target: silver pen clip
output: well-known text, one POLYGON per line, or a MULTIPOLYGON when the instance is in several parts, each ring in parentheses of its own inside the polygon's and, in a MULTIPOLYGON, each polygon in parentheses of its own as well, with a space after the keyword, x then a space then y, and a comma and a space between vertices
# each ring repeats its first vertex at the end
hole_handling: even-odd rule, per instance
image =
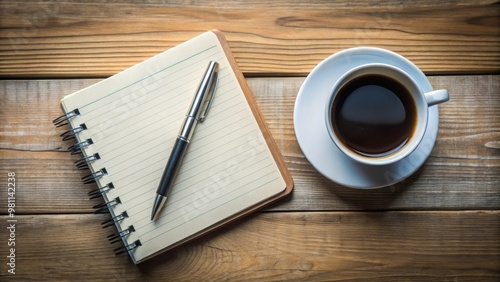
POLYGON ((211 84, 211 95, 210 99, 207 103, 207 105, 204 112, 200 118, 199 117, 199 122, 202 123, 206 118, 209 110, 213 101, 215 95, 214 95, 218 85, 218 70, 214 75, 213 80, 211 84))

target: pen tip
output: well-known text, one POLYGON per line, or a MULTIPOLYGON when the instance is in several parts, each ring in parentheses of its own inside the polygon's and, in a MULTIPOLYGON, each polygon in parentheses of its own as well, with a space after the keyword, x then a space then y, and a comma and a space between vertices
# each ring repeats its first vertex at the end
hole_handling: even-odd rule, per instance
POLYGON ((154 220, 158 212, 158 207, 159 209, 158 205, 155 204, 153 207, 151 215, 151 221, 155 221, 154 220))
POLYGON ((158 213, 161 209, 165 203, 167 199, 167 197, 161 195, 157 195, 153 206, 151 217, 151 221, 153 221, 158 213))

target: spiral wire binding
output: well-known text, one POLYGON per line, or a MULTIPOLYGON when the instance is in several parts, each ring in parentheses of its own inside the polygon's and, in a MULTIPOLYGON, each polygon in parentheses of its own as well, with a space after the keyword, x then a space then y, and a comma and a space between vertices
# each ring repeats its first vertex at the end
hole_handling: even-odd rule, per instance
POLYGON ((70 119, 79 115, 80 115, 80 113, 78 109, 73 109, 75 110, 70 111, 53 120, 53 124, 57 127, 60 127, 68 124, 69 119, 70 119))
POLYGON ((106 185, 100 188, 95 189, 89 192, 88 193, 88 197, 89 195, 90 199, 94 199, 97 198, 102 197, 102 194, 107 192, 112 189, 114 189, 114 186, 112 182, 111 182, 106 185))
POLYGON ((89 146, 93 144, 93 140, 90 138, 87 139, 74 145, 73 145, 68 148, 67 151, 71 153, 71 155, 81 154, 83 149, 84 148, 89 146))
POLYGON ((108 235, 107 237, 110 244, 113 244, 121 241, 122 239, 123 238, 127 236, 133 232, 135 232, 135 229, 133 225, 130 225, 128 228, 117 233, 108 235))
POLYGON ((107 170, 104 168, 83 177, 82 178, 83 183, 86 184, 90 184, 95 182, 102 177, 107 174, 107 170))
POLYGON ((121 204, 121 201, 119 197, 117 197, 108 202, 105 202, 101 204, 93 206, 94 210, 95 209, 97 210, 93 213, 97 214, 108 213, 111 208, 119 204, 121 204))
POLYGON ((66 131, 59 136, 62 137, 62 140, 65 141, 73 139, 75 139, 76 134, 85 130, 87 130, 87 127, 84 122, 77 127, 66 131))
POLYGON ((125 211, 120 214, 113 217, 101 223, 103 229, 114 225, 122 220, 129 217, 127 211, 125 211))
POLYGON ((100 155, 98 153, 94 153, 93 155, 83 158, 74 162, 75 166, 80 170, 89 169, 89 164, 95 161, 100 159, 100 155))
POLYGON ((120 214, 113 217, 112 218, 105 221, 101 223, 103 229, 114 225, 115 224, 129 217, 127 211, 125 211, 120 214))
MULTIPOLYGON (((81 170, 90 169, 90 164, 102 158, 97 152, 93 154, 85 157, 74 162, 77 169, 81 170)), ((134 225, 130 225, 128 228, 113 234, 106 236, 111 245, 121 241, 135 231, 134 225)), ((96 214, 103 213, 109 213, 111 209, 117 205, 121 204, 121 198, 117 197, 109 201, 93 207, 96 214)), ((77 108, 53 120, 53 124, 57 127, 60 127, 69 124, 69 120, 80 115, 80 112, 77 108)), ((82 154, 84 149, 94 143, 91 137, 85 140, 68 147, 67 151, 71 153, 71 155, 82 154)), ((80 125, 64 132, 60 135, 63 141, 75 139, 77 134, 87 129, 86 123, 81 123, 80 125)), ((101 169, 81 178, 84 184, 90 184, 95 182, 108 173, 105 167, 101 169)), ((88 196, 92 199, 100 197, 116 187, 110 182, 104 186, 88 192, 88 196)), ((117 225, 123 220, 129 217, 127 211, 121 213, 101 223, 103 229, 113 225, 117 225)), ((135 241, 114 250, 116 256, 133 250, 142 245, 139 239, 135 241)))
POLYGON ((119 248, 116 248, 114 251, 116 256, 121 255, 119 254, 125 253, 134 249, 142 245, 140 241, 141 240, 137 240, 132 243, 119 248))

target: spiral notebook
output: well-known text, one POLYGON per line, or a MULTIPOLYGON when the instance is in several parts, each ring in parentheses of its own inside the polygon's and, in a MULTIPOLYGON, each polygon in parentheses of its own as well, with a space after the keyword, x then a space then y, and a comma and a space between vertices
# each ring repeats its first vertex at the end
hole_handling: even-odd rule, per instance
POLYGON ((102 196, 104 203, 95 207, 98 212, 110 211, 111 219, 102 224, 106 226, 115 225, 118 232, 108 237, 111 242, 119 242, 125 244, 114 251, 128 253, 135 263, 139 263, 160 253, 175 247, 254 211, 290 193, 293 188, 293 182, 275 143, 258 110, 256 102, 237 65, 221 32, 214 29, 196 37, 89 87, 64 97, 61 102, 64 115, 53 121, 56 126, 69 124, 70 129, 61 135, 64 140, 75 139, 76 144, 67 149, 73 154, 82 154, 82 159, 75 163, 79 169, 90 169, 90 174, 82 179, 86 183, 97 183, 98 189, 89 193, 93 197, 102 196), (213 103, 205 121, 197 126, 167 203, 155 221, 150 220, 152 206, 160 178, 189 105, 210 59, 219 62, 219 79, 213 103))

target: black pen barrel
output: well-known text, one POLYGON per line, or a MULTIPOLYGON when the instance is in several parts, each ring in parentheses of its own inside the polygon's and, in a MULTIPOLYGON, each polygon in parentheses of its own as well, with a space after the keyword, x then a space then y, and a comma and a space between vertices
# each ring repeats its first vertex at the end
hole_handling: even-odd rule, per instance
POLYGON ((174 183, 175 177, 182 163, 183 158, 188 146, 189 142, 178 138, 175 143, 170 156, 164 170, 164 172, 159 184, 157 191, 157 194, 164 196, 168 196, 169 193, 174 183))

